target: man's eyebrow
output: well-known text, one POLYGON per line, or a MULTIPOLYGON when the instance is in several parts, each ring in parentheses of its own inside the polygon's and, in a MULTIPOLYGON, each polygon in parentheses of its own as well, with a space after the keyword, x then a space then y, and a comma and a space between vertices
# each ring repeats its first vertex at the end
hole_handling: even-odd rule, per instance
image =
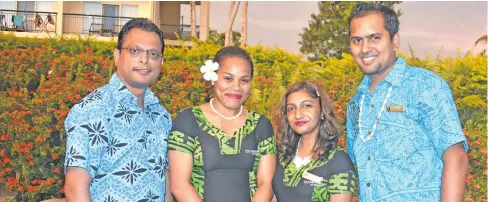
POLYGON ((369 35, 365 36, 352 36, 349 38, 353 39, 356 39, 369 38, 373 36, 382 35, 381 33, 377 32, 375 33, 373 33, 369 35))

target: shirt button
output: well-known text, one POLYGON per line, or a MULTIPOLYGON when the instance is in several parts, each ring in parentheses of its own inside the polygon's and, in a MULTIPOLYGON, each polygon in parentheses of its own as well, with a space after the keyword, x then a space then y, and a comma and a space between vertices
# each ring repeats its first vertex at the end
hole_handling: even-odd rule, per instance
POLYGON ((372 131, 368 131, 368 135, 371 135, 372 133, 372 131))
POLYGON ((371 107, 374 108, 376 106, 373 104, 371 104, 371 107))
POLYGON ((367 187, 370 187, 370 183, 367 183, 367 187))
POLYGON ((371 160, 371 158, 372 157, 368 156, 368 160, 371 160))

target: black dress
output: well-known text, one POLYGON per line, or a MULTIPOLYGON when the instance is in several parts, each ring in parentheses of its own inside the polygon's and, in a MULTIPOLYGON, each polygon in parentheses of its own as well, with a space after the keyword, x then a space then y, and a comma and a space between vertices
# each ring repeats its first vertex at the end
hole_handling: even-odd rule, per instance
POLYGON ((255 112, 249 111, 245 124, 231 137, 227 136, 225 132, 216 127, 209 122, 204 115, 199 106, 194 108, 188 108, 180 112, 173 121, 173 126, 171 134, 169 138, 168 149, 184 152, 193 156, 193 168, 190 182, 203 200, 210 202, 247 202, 251 201, 257 187, 257 181, 256 176, 260 158, 265 155, 276 154, 276 148, 272 126, 267 118, 255 112))
POLYGON ((273 180, 273 189, 278 202, 305 202, 309 201, 318 202, 330 202, 330 194, 353 193, 356 182, 356 175, 353 169, 353 165, 348 155, 344 150, 338 148, 335 150, 331 151, 329 156, 321 159, 313 160, 297 169, 292 160, 288 165, 279 151, 277 155, 277 168, 273 180))

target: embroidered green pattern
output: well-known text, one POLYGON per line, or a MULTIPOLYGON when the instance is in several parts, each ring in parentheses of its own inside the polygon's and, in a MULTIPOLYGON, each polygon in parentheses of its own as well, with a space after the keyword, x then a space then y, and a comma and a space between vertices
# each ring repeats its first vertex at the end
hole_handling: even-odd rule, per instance
POLYGON ((355 181, 349 179, 355 179, 355 173, 352 171, 350 171, 346 173, 339 173, 331 176, 329 180, 328 186, 328 190, 330 194, 339 194, 348 192, 353 193, 354 191, 355 181), (350 181, 351 185, 348 184, 350 181))
POLYGON ((190 154, 193 154, 193 152, 195 148, 195 140, 189 136, 187 141, 184 140, 184 134, 179 131, 172 131, 170 137, 169 135, 168 143, 168 147, 173 149, 179 151, 190 154))
POLYGON ((312 197, 312 201, 323 202, 330 202, 330 195, 333 194, 354 193, 355 181, 350 179, 355 179, 355 173, 352 171, 350 171, 346 173, 339 173, 331 176, 330 179, 324 179, 321 184, 314 185, 312 197))
POLYGON ((328 162, 328 160, 332 158, 335 153, 335 150, 330 153, 326 161, 318 160, 313 160, 309 163, 297 169, 294 163, 292 161, 287 167, 285 162, 283 156, 280 156, 280 164, 285 168, 284 171, 284 176, 283 181, 285 186, 290 187, 296 187, 300 181, 304 173, 324 165, 328 162))
POLYGON ((258 147, 260 154, 264 155, 271 154, 276 154, 276 145, 275 138, 272 136, 265 139, 260 142, 259 141, 258 147))
POLYGON ((200 107, 193 108, 193 112, 197 120, 198 126, 205 132, 214 137, 218 140, 220 148, 221 155, 235 155, 240 153, 241 147, 242 142, 244 138, 256 128, 259 119, 261 115, 255 112, 248 111, 248 116, 244 125, 240 129, 236 131, 232 137, 226 136, 225 132, 216 127, 207 120, 202 111, 200 107))

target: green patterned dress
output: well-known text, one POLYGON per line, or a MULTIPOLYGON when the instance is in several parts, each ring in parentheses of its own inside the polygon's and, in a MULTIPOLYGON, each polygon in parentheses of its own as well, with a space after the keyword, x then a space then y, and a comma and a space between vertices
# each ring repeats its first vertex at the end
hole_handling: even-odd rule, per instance
POLYGON ((354 171, 353 165, 348 155, 344 150, 338 148, 335 150, 331 151, 328 157, 311 161, 297 169, 293 161, 287 165, 279 151, 277 155, 277 169, 273 178, 273 189, 278 201, 279 202, 305 202, 309 201, 318 202, 330 202, 330 194, 353 193, 356 182, 356 175, 354 171))
POLYGON ((276 153, 276 147, 273 135, 273 130, 269 120, 265 117, 255 112, 249 111, 245 124, 231 137, 227 136, 225 132, 216 127, 209 122, 204 115, 200 107, 195 107, 182 110, 173 121, 173 128, 168 143, 168 149, 183 152, 193 156, 193 164, 192 173, 190 181, 193 186, 202 199, 213 202, 226 201, 246 202, 251 201, 257 187, 257 183, 256 179, 259 162, 262 156, 276 153))

